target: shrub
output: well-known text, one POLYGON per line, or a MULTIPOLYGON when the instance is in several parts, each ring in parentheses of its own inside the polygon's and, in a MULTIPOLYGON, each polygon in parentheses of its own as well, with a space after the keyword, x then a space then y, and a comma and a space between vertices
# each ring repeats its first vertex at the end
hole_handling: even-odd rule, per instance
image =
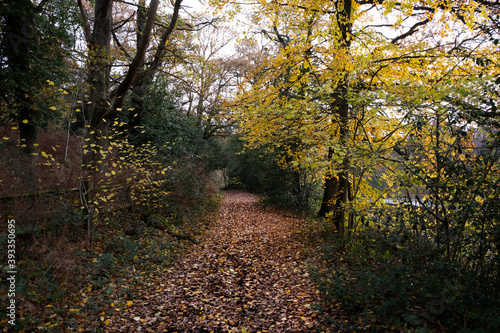
MULTIPOLYGON (((359 330, 371 324, 379 330, 384 330, 391 326, 437 330, 472 331, 477 329, 494 330, 500 328, 500 295, 495 291, 494 282, 484 277, 480 277, 460 267, 457 263, 443 259, 440 253, 425 250, 433 248, 431 244, 421 246, 420 250, 399 235, 393 233, 370 229, 355 236, 334 238, 323 246, 322 257, 315 262, 312 275, 323 293, 329 296, 325 299, 328 305, 340 301, 359 330)), ((422 238, 421 244, 431 240, 422 238)))
POLYGON ((318 183, 312 180, 305 171, 299 171, 289 167, 283 167, 279 162, 280 158, 278 152, 266 152, 265 148, 255 149, 243 149, 243 143, 239 137, 235 136, 229 143, 228 154, 233 157, 228 162, 228 178, 231 179, 230 187, 240 188, 264 195, 264 201, 278 207, 289 209, 308 214, 313 213, 317 207, 320 199, 320 187, 318 183))

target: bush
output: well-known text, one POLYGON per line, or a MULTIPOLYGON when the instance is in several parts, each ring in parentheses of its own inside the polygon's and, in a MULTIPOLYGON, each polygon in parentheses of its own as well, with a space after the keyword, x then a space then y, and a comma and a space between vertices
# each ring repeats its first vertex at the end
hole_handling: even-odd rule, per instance
POLYGON ((323 246, 322 255, 315 263, 312 276, 326 297, 327 305, 340 301, 359 330, 371 325, 379 330, 387 330, 392 326, 403 328, 458 331, 493 330, 500 328, 500 294, 495 292, 494 282, 484 277, 480 277, 462 268, 456 263, 443 259, 440 253, 424 251, 433 248, 428 239, 420 239, 422 246, 418 249, 398 234, 376 230, 368 230, 352 237, 341 237, 335 238, 323 246))
POLYGON ((229 141, 228 155, 232 157, 228 162, 228 178, 231 179, 230 187, 237 188, 241 188, 264 196, 264 201, 275 206, 308 214, 313 213, 316 209, 321 198, 319 183, 311 180, 308 174, 304 171, 299 171, 289 167, 282 167, 279 162, 279 152, 265 152, 265 148, 255 149, 243 149, 243 142, 239 136, 235 136, 229 141))

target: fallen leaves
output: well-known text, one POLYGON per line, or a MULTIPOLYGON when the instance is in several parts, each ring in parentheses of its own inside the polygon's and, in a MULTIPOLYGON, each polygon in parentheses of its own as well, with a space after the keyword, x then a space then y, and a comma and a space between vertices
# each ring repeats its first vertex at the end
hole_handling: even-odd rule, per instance
POLYGON ((107 330, 128 330, 196 332, 224 331, 239 332, 301 332, 308 331, 317 326, 320 318, 313 305, 319 302, 317 290, 308 277, 308 273, 303 263, 302 246, 293 236, 300 220, 261 207, 256 196, 240 192, 228 192, 220 210, 219 220, 205 235, 203 241, 193 247, 191 253, 177 262, 175 269, 170 269, 154 283, 157 287, 150 288, 145 295, 136 295, 136 300, 127 302, 128 311, 121 313, 121 317, 108 323, 107 330))

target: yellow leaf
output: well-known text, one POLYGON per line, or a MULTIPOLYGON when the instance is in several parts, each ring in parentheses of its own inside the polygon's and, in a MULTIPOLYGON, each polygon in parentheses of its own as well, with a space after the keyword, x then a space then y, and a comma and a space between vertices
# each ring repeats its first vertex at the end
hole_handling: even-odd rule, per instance
POLYGON ((127 306, 132 306, 133 305, 133 301, 127 301, 126 305, 127 303, 127 306))
POLYGON ((49 107, 49 109, 55 111, 57 108, 53 106, 49 107))
POLYGON ((106 326, 109 325, 110 321, 108 318, 105 322, 104 320, 104 323, 106 326))
POLYGON ((29 122, 27 121, 29 120, 25 119, 21 122, 25 124, 29 122))
POLYGON ((79 312, 79 309, 69 309, 69 312, 72 313, 79 312))

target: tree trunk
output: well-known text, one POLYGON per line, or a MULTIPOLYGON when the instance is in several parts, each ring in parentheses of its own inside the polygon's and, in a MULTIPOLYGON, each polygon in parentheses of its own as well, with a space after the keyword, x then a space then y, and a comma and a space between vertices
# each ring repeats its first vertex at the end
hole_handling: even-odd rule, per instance
MULTIPOLYGON (((27 155, 31 156, 37 151, 35 147, 37 140, 39 129, 35 126, 32 114, 33 111, 29 105, 20 105, 18 109, 19 118, 22 120, 18 122, 20 136, 21 150, 23 152, 27 155)), ((23 98, 21 103, 30 103, 29 98, 23 98)))
POLYGON ((94 26, 91 38, 89 42, 89 56, 87 65, 89 72, 87 83, 89 87, 89 99, 85 105, 84 116, 85 127, 84 130, 84 153, 83 157, 84 175, 81 186, 82 194, 81 200, 86 212, 85 226, 87 230, 88 241, 91 248, 93 247, 93 234, 95 227, 95 208, 93 203, 94 199, 93 195, 95 183, 95 176, 98 170, 99 150, 107 137, 108 126, 108 122, 103 122, 103 118, 108 109, 110 73, 111 64, 110 57, 110 50, 112 19, 112 0, 96 0, 95 5, 95 19, 94 26))
MULTIPOLYGON (((349 195, 349 158, 347 152, 343 158, 341 165, 342 170, 335 172, 330 171, 326 178, 323 199, 319 215, 325 217, 330 215, 337 232, 344 233, 346 217, 346 206, 350 200, 349 195)), ((330 107, 333 117, 332 126, 338 125, 339 144, 346 148, 349 135, 348 120, 349 113, 348 90, 348 78, 346 73, 336 84, 337 87, 331 98, 330 107)), ((337 9, 337 22, 340 32, 338 52, 348 52, 349 50, 352 38, 351 34, 352 26, 351 20, 352 10, 352 0, 345 0, 337 9)), ((328 157, 328 161, 331 161, 334 153, 333 149, 329 147, 328 157)))
MULTIPOLYGON (((178 18, 182 0, 175 0, 174 9, 170 23, 163 34, 156 51, 152 64, 148 70, 139 72, 144 63, 144 59, 157 15, 157 9, 159 5, 159 0, 151 0, 146 20, 140 17, 138 24, 142 30, 142 35, 138 40, 137 51, 128 68, 128 72, 122 82, 111 92, 110 87, 110 78, 111 64, 110 50, 112 30, 112 18, 113 0, 95 0, 94 9, 94 25, 91 34, 89 30, 90 25, 82 1, 78 1, 81 13, 89 50, 87 60, 88 78, 87 82, 88 88, 88 99, 84 109, 84 154, 83 158, 84 174, 82 181, 82 203, 85 202, 88 218, 86 222, 89 238, 89 243, 92 244, 92 237, 95 227, 94 223, 93 190, 97 176, 101 170, 99 164, 100 155, 99 149, 105 149, 108 141, 108 126, 118 115, 118 110, 122 108, 126 95, 131 88, 140 81, 155 74, 158 70, 163 60, 163 52, 176 24, 178 18)), ((139 3, 144 6, 145 0, 139 3)))
MULTIPOLYGON (((151 81, 149 78, 145 78, 133 86, 131 90, 132 90, 131 102, 132 110, 130 110, 128 117, 128 128, 129 138, 132 140, 139 135, 141 131, 139 127, 142 123, 142 120, 145 114, 144 105, 144 98, 149 85, 151 81)), ((136 44, 139 45, 142 43, 144 31, 146 24, 146 17, 147 11, 145 5, 145 0, 141 0, 139 3, 137 15, 137 23, 136 44)), ((144 65, 141 63, 141 70, 144 70, 144 65)))
MULTIPOLYGON (((329 173, 326 178, 324 186, 323 198, 318 216, 322 217, 326 217, 333 212, 334 203, 336 195, 338 191, 338 180, 336 176, 330 172, 329 173)), ((332 160, 333 152, 332 148, 329 148, 328 155, 328 161, 332 160)))

